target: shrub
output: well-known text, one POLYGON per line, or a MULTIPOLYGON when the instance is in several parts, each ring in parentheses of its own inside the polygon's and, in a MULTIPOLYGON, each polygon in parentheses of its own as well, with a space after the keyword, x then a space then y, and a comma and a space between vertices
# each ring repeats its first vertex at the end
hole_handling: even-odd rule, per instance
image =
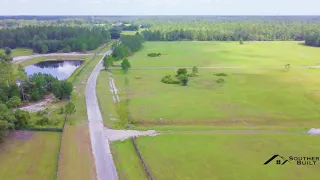
POLYGON ((30 120, 30 116, 29 112, 18 109, 14 112, 16 113, 14 114, 16 119, 15 126, 16 128, 20 128, 24 127, 28 125, 30 120))
POLYGON ((38 111, 36 115, 39 116, 43 116, 48 115, 49 111, 48 113, 48 109, 46 109, 44 110, 38 111))
POLYGON ((38 125, 42 125, 40 126, 47 125, 49 124, 49 118, 47 117, 43 117, 35 123, 38 125))
POLYGON ((226 81, 222 78, 219 78, 216 82, 220 84, 225 82, 226 81))
POLYGON ((151 57, 157 57, 161 56, 161 53, 150 53, 146 56, 151 57))
POLYGON ((183 74, 182 73, 179 77, 180 82, 182 86, 187 86, 189 80, 187 75, 183 74))
POLYGON ((176 77, 178 77, 183 74, 183 75, 187 75, 187 69, 185 68, 181 68, 179 69, 178 69, 176 77))
POLYGON ((59 110, 59 114, 64 114, 64 107, 62 106, 59 110))
POLYGON ((179 84, 180 82, 181 81, 174 80, 171 75, 167 75, 165 76, 161 79, 161 83, 162 82, 166 84, 179 84))
POLYGON ((55 95, 55 97, 61 100, 66 99, 70 97, 73 89, 73 87, 72 83, 71 83, 67 81, 56 81, 58 82, 54 82, 52 86, 52 90, 54 95, 55 95))
POLYGON ((229 76, 225 73, 215 73, 217 74, 213 74, 216 76, 229 76))
POLYGON ((51 118, 50 120, 49 118, 48 125, 54 125, 54 126, 59 124, 60 120, 55 118, 53 119, 51 118))
POLYGON ((10 99, 6 104, 8 108, 18 108, 21 104, 21 99, 19 97, 15 96, 11 98, 10 99))

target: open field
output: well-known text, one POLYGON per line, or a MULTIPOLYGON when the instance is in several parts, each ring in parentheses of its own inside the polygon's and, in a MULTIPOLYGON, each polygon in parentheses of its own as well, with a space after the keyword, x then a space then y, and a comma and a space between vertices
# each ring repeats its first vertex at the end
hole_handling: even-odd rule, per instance
POLYGON ((283 66, 286 64, 291 64, 291 66, 308 65, 320 65, 318 58, 320 52, 318 48, 301 45, 301 42, 247 42, 243 45, 241 45, 237 42, 146 42, 142 51, 137 52, 134 56, 130 58, 133 67, 169 66, 218 66, 222 65, 229 66, 234 66, 238 65, 245 66, 283 66), (147 53, 162 53, 162 57, 153 58, 147 57, 147 53))
POLYGON ((41 180, 45 179, 48 180, 52 180, 56 179, 56 171, 57 159, 59 148, 59 143, 60 133, 46 132, 36 132, 20 131, 16 131, 11 133, 8 138, 5 142, 0 144, 0 179, 20 180, 24 179, 41 180))
MULTIPOLYGON (((154 178, 154 179, 163 180, 173 179, 178 180, 208 179, 213 180, 227 180, 234 179, 253 180, 257 179, 266 180, 272 179, 276 180, 285 179, 298 180, 303 179, 316 180, 320 174, 318 170, 320 163, 318 161, 316 166, 299 166, 295 164, 297 162, 288 163, 282 166, 276 165, 274 161, 268 165, 264 166, 263 163, 276 154, 286 157, 293 156, 319 156, 319 146, 314 145, 320 142, 319 137, 296 134, 284 135, 261 134, 179 134, 172 135, 162 135, 154 137, 142 137, 137 139, 137 143, 142 154, 154 178)), ((119 150, 127 142, 122 144, 120 143, 115 144, 119 150)), ((127 168, 135 165, 129 164, 127 168)), ((143 178, 134 178, 137 180, 143 178)))
MULTIPOLYGON (((11 57, 24 56, 26 56, 34 54, 32 49, 22 48, 15 48, 17 49, 12 49, 11 57)), ((4 49, 0 49, 0 53, 3 53, 4 55, 5 51, 4 49)))
MULTIPOLYGON (((226 127, 242 129, 247 128, 268 128, 298 129, 302 130, 320 125, 319 119, 320 85, 316 77, 320 75, 320 71, 316 69, 292 69, 288 71, 284 69, 200 69, 197 77, 189 78, 189 83, 187 87, 165 84, 160 82, 161 78, 168 74, 175 75, 177 68, 160 70, 130 70, 128 75, 129 83, 126 90, 127 96, 130 100, 129 108, 131 117, 137 125, 158 127, 165 125, 182 126, 186 125, 195 126, 210 126, 226 128, 226 127), (226 77, 215 76, 214 73, 227 73, 226 77), (226 83, 219 84, 215 81, 222 77, 226 83)), ((303 46, 293 42, 247 42, 242 47, 235 42, 148 42, 142 51, 137 52, 134 56, 129 58, 133 68, 137 67, 176 66, 182 65, 187 66, 197 65, 201 66, 224 65, 255 65, 274 65, 283 66, 287 63, 294 65, 319 65, 316 58, 320 53, 317 48, 303 46), (145 56, 151 52, 162 52, 164 56, 153 58, 145 56), (295 53, 307 55, 301 57, 295 53)), ((125 80, 120 70, 112 70, 118 88, 123 89, 125 80)), ((101 73, 104 84, 108 82, 107 74, 101 73)), ((112 99, 108 101, 101 101, 101 103, 110 103, 112 99)), ((108 91, 107 84, 103 88, 108 91)))

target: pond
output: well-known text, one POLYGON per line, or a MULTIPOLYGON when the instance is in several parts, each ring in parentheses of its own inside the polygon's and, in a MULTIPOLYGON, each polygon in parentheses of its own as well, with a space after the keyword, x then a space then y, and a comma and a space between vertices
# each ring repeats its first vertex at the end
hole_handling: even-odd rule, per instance
POLYGON ((59 79, 60 80, 64 80, 70 77, 75 70, 80 66, 82 65, 84 61, 82 60, 64 60, 62 61, 45 61, 35 64, 27 66, 24 68, 27 75, 30 76, 36 73, 42 73, 49 74, 59 79))

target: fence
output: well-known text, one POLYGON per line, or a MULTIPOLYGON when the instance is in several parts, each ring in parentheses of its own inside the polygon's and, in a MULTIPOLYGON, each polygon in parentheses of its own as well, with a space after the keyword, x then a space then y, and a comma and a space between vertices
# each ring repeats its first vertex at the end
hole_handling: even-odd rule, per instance
POLYGON ((141 162, 143 166, 147 176, 149 180, 153 180, 153 178, 150 171, 149 170, 141 154, 139 148, 138 150, 138 146, 137 146, 135 141, 136 137, 132 137, 132 142, 136 151, 141 162))

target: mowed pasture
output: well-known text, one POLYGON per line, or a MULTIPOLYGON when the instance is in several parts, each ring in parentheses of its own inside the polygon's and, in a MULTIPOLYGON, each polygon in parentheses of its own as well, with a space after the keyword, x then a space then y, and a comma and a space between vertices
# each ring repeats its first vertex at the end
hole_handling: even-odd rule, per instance
POLYGON ((39 132, 17 131, 10 133, 10 134, 6 141, 0 144, 0 179, 20 180, 24 179, 41 180, 45 179, 48 180, 52 180, 56 179, 56 169, 58 158, 60 133, 52 132, 39 132))
MULTIPOLYGON (((297 42, 245 42, 244 46, 233 42, 148 42, 142 51, 129 58, 133 68, 128 73, 129 84, 123 90, 125 79, 119 70, 112 70, 116 84, 120 91, 125 91, 130 101, 129 114, 137 126, 160 126, 164 125, 179 126, 185 125, 215 127, 260 128, 270 127, 281 128, 308 128, 320 125, 319 117, 320 107, 320 84, 317 78, 320 74, 320 70, 312 68, 305 68, 285 70, 284 64, 299 65, 318 65, 317 58, 320 54, 320 49, 301 45, 297 42), (232 69, 200 69, 197 77, 189 78, 189 86, 171 85, 160 82, 162 77, 168 74, 175 75, 178 68, 141 70, 133 69, 141 67, 188 66, 202 66, 228 65, 261 66, 278 66, 284 68, 272 69, 254 68, 232 69), (161 52, 163 56, 151 58, 146 55, 152 52, 161 52), (227 73, 224 77, 213 75, 217 73, 227 73), (220 84, 216 82, 220 77, 226 81, 220 84)), ((98 81, 102 84, 108 82, 107 73, 103 73, 103 78, 98 81)), ((99 103, 108 103, 106 100, 99 103)), ((104 91, 110 90, 105 87, 104 91)))
MULTIPOLYGON (((17 49, 12 49, 11 56, 13 57, 22 56, 26 56, 34 54, 32 49, 24 48, 15 48, 17 49)), ((5 49, 1 48, 0 51, 0 53, 5 54, 5 49)))
MULTIPOLYGON (((192 180, 196 179, 207 180, 229 180, 233 179, 250 180, 254 180, 258 179, 263 180, 279 180, 283 179, 298 180, 303 179, 316 180, 320 174, 318 170, 319 166, 319 162, 313 166, 298 166, 295 161, 281 166, 274 161, 267 165, 262 165, 276 153, 289 159, 289 156, 308 156, 318 157, 319 153, 320 147, 315 145, 320 142, 318 137, 299 134, 261 134, 243 133, 240 132, 232 134, 169 134, 152 137, 141 137, 137 139, 138 146, 154 179, 161 180, 167 180, 171 179, 180 180, 192 180)), ((125 144, 116 143, 115 146, 122 148, 125 144)), ((142 178, 131 178, 137 180, 142 178)), ((135 166, 130 163, 130 167, 135 166)))
POLYGON ((248 66, 283 66, 286 64, 291 64, 291 66, 308 65, 320 65, 318 58, 320 54, 319 48, 305 46, 302 42, 244 42, 244 45, 241 45, 237 42, 200 42, 194 41, 192 42, 146 42, 142 51, 137 52, 134 56, 130 58, 133 67, 167 66, 248 66), (151 58, 146 55, 149 53, 162 53, 162 57, 151 58))

